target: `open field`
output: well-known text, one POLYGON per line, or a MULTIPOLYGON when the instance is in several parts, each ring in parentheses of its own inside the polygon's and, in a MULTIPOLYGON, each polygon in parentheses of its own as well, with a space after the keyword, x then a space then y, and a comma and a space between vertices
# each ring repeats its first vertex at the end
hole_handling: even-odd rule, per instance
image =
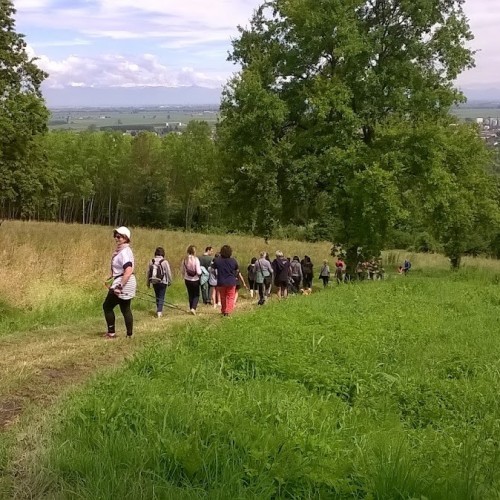
MULTIPOLYGON (((112 242, 110 228, 6 221, 0 229, 3 268, 0 278, 0 430, 0 498, 440 498, 500 498, 500 410, 496 401, 500 377, 499 350, 500 262, 468 258, 461 272, 450 273, 446 259, 437 255, 411 255, 413 270, 407 278, 391 272, 408 253, 389 251, 384 257, 388 280, 341 286, 283 302, 274 299, 262 309, 244 296, 234 317, 224 322, 212 308, 203 308, 195 319, 178 310, 169 310, 164 322, 154 319, 148 301, 134 300, 135 339, 125 342, 122 323, 118 323, 120 337, 114 342, 103 342, 100 306, 112 242)), ((164 245, 173 264, 179 262, 187 244, 232 244, 242 264, 262 249, 281 249, 287 254, 309 254, 317 264, 328 255, 330 245, 264 240, 234 235, 207 235, 134 229, 132 235, 138 267, 144 267, 154 247, 164 245)), ((166 299, 185 307, 185 292, 178 276, 166 299)))
POLYGON ((476 108, 462 107, 460 108, 453 109, 452 113, 457 116, 464 120, 468 118, 472 119, 481 118, 493 118, 497 119, 500 118, 500 108, 476 108))
POLYGON ((218 117, 218 111, 214 108, 207 109, 195 108, 191 109, 163 108, 148 108, 138 109, 108 109, 52 110, 49 127, 51 130, 70 129, 77 131, 86 130, 90 127, 101 127, 123 125, 138 126, 151 125, 163 127, 168 123, 174 126, 180 124, 180 128, 184 127, 189 121, 196 120, 207 122, 214 127, 218 117))

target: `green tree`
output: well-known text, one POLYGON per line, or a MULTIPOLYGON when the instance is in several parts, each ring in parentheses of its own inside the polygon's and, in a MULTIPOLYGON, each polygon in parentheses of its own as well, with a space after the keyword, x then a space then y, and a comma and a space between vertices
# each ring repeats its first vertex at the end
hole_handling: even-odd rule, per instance
MULTIPOLYGON (((420 181, 420 194, 427 200, 438 191, 443 195, 459 192, 452 190, 473 174, 453 170, 453 164, 445 161, 426 163, 426 158, 434 158, 453 141, 449 108, 465 99, 452 85, 460 72, 473 65, 473 54, 465 45, 472 37, 460 0, 270 0, 256 10, 248 29, 240 28, 240 36, 234 43, 230 59, 241 65, 241 71, 227 84, 223 96, 217 141, 223 154, 227 184, 235 187, 227 191, 239 222, 251 220, 255 231, 264 235, 276 222, 319 221, 331 228, 332 238, 344 242, 349 249, 350 265, 354 263, 359 245, 376 255, 385 243, 393 227, 407 223, 418 215, 419 205, 413 197, 409 204, 408 192, 419 175, 428 175, 429 168, 458 180, 456 184, 443 182, 432 186, 420 181), (434 138, 411 147, 411 154, 401 151, 403 142, 396 132, 412 138, 436 132, 434 138), (246 206, 237 202, 241 193, 253 193, 254 206, 250 218, 246 206), (323 193, 330 194, 328 206, 313 203, 323 193), (254 222, 263 219, 267 222, 259 225, 254 222)), ((445 244, 453 235, 429 217, 419 217, 420 223, 429 225, 445 244)), ((483 150, 471 134, 463 132, 461 138, 475 150, 483 150)), ((485 167, 482 159, 472 162, 471 167, 480 178, 485 167)), ((457 224, 454 238, 471 231, 466 224, 457 224)), ((468 214, 457 207, 447 213, 462 220, 468 214)))
POLYGON ((168 179, 166 173, 166 166, 161 155, 161 141, 156 134, 148 132, 142 132, 132 139, 130 161, 130 168, 125 178, 124 214, 125 219, 135 224, 151 227, 166 227, 168 218, 167 201, 167 193, 168 179))
POLYGON ((27 55, 24 37, 15 31, 14 8, 11 0, 0 0, 0 128, 1 132, 0 137, 0 206, 4 216, 34 216, 36 202, 44 191, 52 188, 52 177, 43 169, 44 159, 43 152, 39 150, 41 142, 36 138, 46 131, 48 115, 40 90, 40 85, 46 76, 27 55))
POLYGON ((170 182, 170 203, 178 207, 178 211, 181 215, 176 225, 181 225, 186 229, 191 229, 194 221, 201 225, 203 218, 207 219, 211 208, 216 202, 214 195, 214 186, 218 177, 216 150, 212 137, 212 132, 207 122, 193 120, 188 123, 185 131, 181 134, 172 133, 167 135, 164 140, 164 157, 167 165, 170 182))
POLYGON ((404 205, 411 208, 419 227, 427 229, 442 246, 453 267, 459 268, 461 257, 464 253, 475 254, 486 251, 498 232, 500 220, 499 204, 497 198, 497 184, 494 177, 488 173, 492 160, 491 153, 487 150, 474 125, 466 124, 450 124, 447 128, 436 124, 425 123, 414 127, 411 131, 400 131, 398 135, 398 145, 409 158, 403 164, 413 165, 413 172, 408 172, 404 179, 413 182, 404 197, 404 205), (417 159, 419 150, 431 152, 432 156, 426 155, 417 159), (439 143, 439 149, 431 146, 439 143))

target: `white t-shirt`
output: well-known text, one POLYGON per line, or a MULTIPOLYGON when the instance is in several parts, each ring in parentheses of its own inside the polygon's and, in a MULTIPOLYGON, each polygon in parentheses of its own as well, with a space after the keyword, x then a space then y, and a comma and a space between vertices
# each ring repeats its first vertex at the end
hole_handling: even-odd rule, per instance
MULTIPOLYGON (((128 263, 131 263, 133 269, 135 262, 133 253, 131 248, 127 246, 118 253, 112 260, 111 264, 112 274, 114 279, 111 288, 115 288, 119 284, 121 284, 124 271, 125 271, 123 266, 128 263)), ((129 278, 121 293, 118 297, 125 300, 134 298, 136 291, 136 279, 133 273, 129 278)))

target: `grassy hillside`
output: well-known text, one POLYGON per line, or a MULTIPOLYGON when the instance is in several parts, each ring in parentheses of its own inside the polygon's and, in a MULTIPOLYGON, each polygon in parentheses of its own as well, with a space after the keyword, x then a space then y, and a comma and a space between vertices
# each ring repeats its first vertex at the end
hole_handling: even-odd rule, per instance
MULTIPOLYGON (((109 275, 110 256, 114 247, 112 228, 67 224, 5 221, 0 228, 0 249, 2 260, 2 272, 0 276, 0 334, 28 328, 37 328, 92 317, 99 313, 105 293, 103 282, 109 275)), ((188 245, 195 244, 200 254, 208 244, 217 249, 225 243, 232 245, 236 257, 244 270, 252 257, 264 250, 273 253, 279 248, 287 254, 310 255, 317 264, 329 256, 329 243, 311 244, 289 241, 272 241, 266 245, 263 240, 246 236, 214 234, 205 235, 185 232, 138 229, 132 228, 132 245, 136 261, 136 271, 140 284, 140 291, 146 292, 145 275, 148 263, 158 245, 164 247, 175 275, 174 286, 168 292, 169 300, 185 302, 186 298, 185 286, 179 276, 180 264, 188 245)), ((149 308, 150 305, 140 300, 135 300, 134 309, 149 308)))
MULTIPOLYGON (((151 302, 135 299, 136 334, 133 342, 104 342, 100 336, 103 325, 101 306, 113 242, 111 228, 74 225, 5 221, 0 228, 2 267, 0 282, 0 498, 452 498, 499 498, 498 452, 500 415, 496 401, 500 370, 498 326, 500 267, 498 261, 467 258, 460 273, 450 273, 447 259, 438 255, 409 255, 414 266, 407 279, 393 272, 407 253, 394 251, 383 254, 388 280, 333 287, 309 297, 295 297, 260 308, 244 296, 235 316, 224 322, 212 308, 204 308, 196 318, 171 309, 164 322, 153 319, 151 302)), ((167 298, 181 307, 187 306, 185 289, 177 273, 186 246, 193 243, 200 248, 231 243, 242 266, 261 250, 311 256, 316 265, 329 256, 329 244, 271 241, 235 235, 205 235, 132 228, 138 275, 143 274, 155 246, 164 246, 177 276, 167 298)), ((146 292, 144 280, 140 280, 140 292, 146 292)))
POLYGON ((64 402, 57 413, 48 419, 35 441, 35 451, 16 493, 35 497, 103 499, 122 498, 418 498, 441 499, 500 498, 500 411, 497 394, 500 381, 499 290, 496 277, 489 272, 472 270, 453 274, 416 272, 406 278, 398 276, 385 281, 342 286, 307 297, 298 297, 229 319, 178 327, 175 347, 159 340, 118 370, 100 377, 64 402))
MULTIPOLYGON (((75 315, 81 318, 92 316, 99 308, 105 292, 103 282, 108 277, 110 256, 114 246, 112 228, 71 224, 5 221, 0 228, 0 247, 2 266, 0 277, 0 333, 28 327, 54 324, 74 320, 75 315)), ((241 267, 245 269, 250 259, 261 251, 268 251, 272 256, 278 248, 288 256, 309 254, 316 265, 315 274, 324 258, 334 261, 329 255, 330 243, 310 243, 287 240, 270 240, 267 245, 263 239, 230 234, 204 234, 132 228, 132 243, 141 290, 145 290, 145 280, 140 280, 145 274, 148 262, 157 246, 164 246, 176 278, 169 292, 171 300, 184 300, 185 292, 182 281, 179 277, 180 262, 188 245, 195 244, 200 254, 208 244, 217 249, 227 242, 233 247, 235 257, 239 260, 241 267)), ((448 270, 448 262, 442 255, 410 255, 415 270, 448 270)), ((500 262, 491 260, 466 258, 463 265, 468 269, 487 268, 494 272, 500 272, 500 262)), ((384 259, 387 270, 392 273, 408 254, 404 252, 387 252, 384 259)), ((136 301, 135 308, 141 308, 141 301, 136 301)))

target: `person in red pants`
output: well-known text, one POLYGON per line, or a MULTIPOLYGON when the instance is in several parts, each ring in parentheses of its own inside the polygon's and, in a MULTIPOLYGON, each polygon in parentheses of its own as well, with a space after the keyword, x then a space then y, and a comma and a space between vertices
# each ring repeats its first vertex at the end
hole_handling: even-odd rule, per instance
POLYGON ((220 256, 214 259, 212 267, 217 270, 217 290, 219 291, 221 300, 221 312, 223 316, 229 316, 234 308, 236 287, 237 283, 237 277, 239 273, 239 266, 237 261, 232 256, 232 248, 228 245, 223 245, 220 251, 220 256))

